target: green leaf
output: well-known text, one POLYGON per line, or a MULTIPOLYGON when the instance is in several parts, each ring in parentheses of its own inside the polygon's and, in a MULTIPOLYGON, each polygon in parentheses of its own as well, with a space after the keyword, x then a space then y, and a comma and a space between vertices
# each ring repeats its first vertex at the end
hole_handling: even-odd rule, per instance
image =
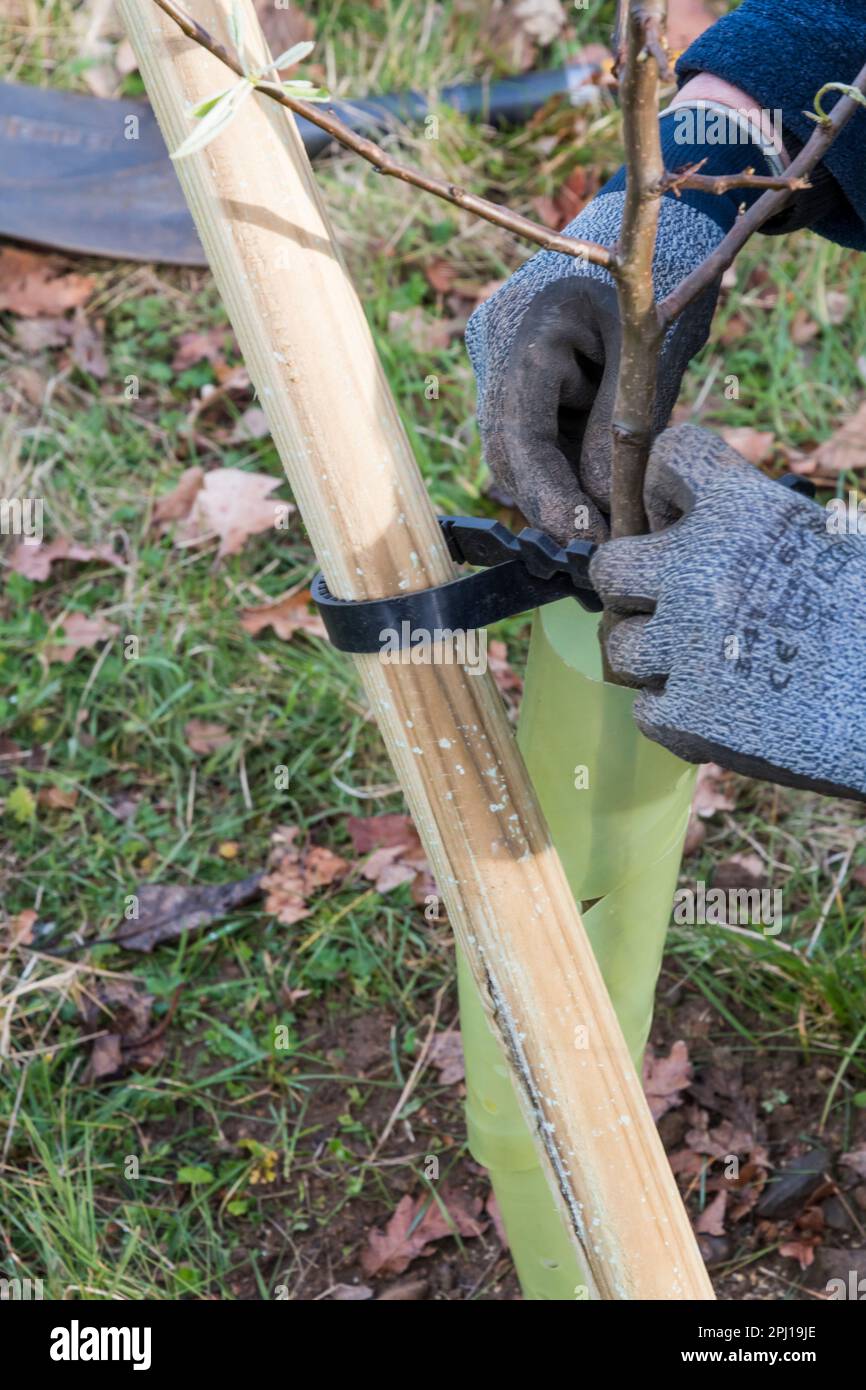
POLYGON ((36 800, 28 788, 22 785, 17 785, 6 800, 6 811, 14 820, 23 825, 34 822, 36 815, 36 800))
POLYGON ((232 0, 232 4, 228 22, 229 31, 237 53, 240 58, 243 35, 243 27, 244 17, 238 0, 232 0))
POLYGON ((239 1198, 231 1201, 227 1204, 227 1210, 231 1216, 241 1216, 245 1214, 249 1207, 249 1201, 246 1199, 239 1198))
POLYGON ((243 79, 213 103, 198 125, 171 156, 172 160, 178 160, 204 148, 208 144, 227 126, 254 89, 248 79, 243 79))
POLYGON ((192 114, 198 118, 204 117, 231 89, 224 88, 203 100, 200 104, 193 108, 192 114))
POLYGON ((182 1168, 177 1172, 176 1181, 193 1186, 214 1182, 214 1174, 210 1168, 202 1166, 191 1165, 182 1168))
POLYGON ((852 1099, 855 1107, 863 1109, 866 1109, 866 1091, 861 1091, 856 1093, 855 1093, 852 1099))
POLYGON ((313 51, 315 44, 311 41, 303 41, 296 44, 286 50, 273 60, 273 66, 278 69, 291 66, 303 60, 313 51))
POLYGON ((330 97, 326 89, 318 88, 303 80, 282 82, 281 86, 289 95, 301 100, 312 102, 319 102, 328 101, 330 97))

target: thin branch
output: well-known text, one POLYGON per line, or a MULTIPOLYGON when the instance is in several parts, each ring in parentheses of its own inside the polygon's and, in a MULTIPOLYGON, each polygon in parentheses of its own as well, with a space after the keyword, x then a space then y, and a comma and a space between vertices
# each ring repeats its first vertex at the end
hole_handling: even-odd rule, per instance
POLYGON ((611 47, 614 55, 613 70, 613 75, 619 80, 626 61, 629 0, 617 0, 615 24, 611 40, 611 47))
MULTIPOLYGON (((643 48, 645 53, 655 58, 660 78, 666 82, 674 81, 675 74, 670 64, 670 57, 665 29, 664 18, 655 13, 652 6, 642 6, 644 13, 639 17, 643 28, 643 48)), ((619 81, 627 61, 630 0, 618 0, 611 46, 614 54, 613 74, 619 81)))
MULTIPOLYGON (((706 288, 729 267, 749 238, 770 218, 782 209, 791 197, 790 188, 766 192, 737 221, 713 253, 669 294, 657 308, 661 322, 665 328, 706 288)), ((790 181, 808 175, 822 159, 838 135, 862 104, 866 89, 866 65, 850 86, 858 95, 842 95, 829 114, 823 115, 818 107, 818 126, 806 144, 789 166, 787 176, 790 181)))
MULTIPOLYGON (((545 249, 580 258, 604 267, 610 266, 613 259, 611 251, 597 244, 557 233, 503 206, 471 193, 448 181, 430 176, 395 160, 373 141, 356 133, 333 112, 290 96, 276 83, 257 81, 252 84, 256 90, 328 133, 333 139, 370 163, 383 175, 394 177, 463 209, 545 249)), ((154 0, 160 9, 173 20, 187 37, 208 51, 239 77, 246 76, 239 60, 196 21, 170 0, 154 0)))
POLYGON ((683 188, 719 195, 737 188, 754 188, 796 191, 811 187, 807 177, 793 178, 789 175, 757 175, 751 166, 738 174, 704 175, 699 172, 706 159, 676 171, 665 171, 662 182, 662 192, 672 191, 677 197, 683 188))
POLYGON ((644 40, 644 51, 655 58, 658 72, 658 76, 661 81, 668 82, 674 80, 674 72, 670 65, 670 61, 665 30, 665 24, 666 14, 646 13, 643 18, 644 40))
POLYGON ((646 529, 642 491, 654 415, 658 353, 663 335, 654 300, 652 269, 664 173, 658 118, 658 95, 661 63, 665 53, 662 41, 666 12, 666 0, 631 0, 628 16, 626 57, 621 90, 627 181, 621 229, 612 271, 617 285, 622 333, 622 346, 613 416, 611 503, 611 536, 638 535, 646 529), (649 34, 655 36, 652 49, 646 42, 649 34))

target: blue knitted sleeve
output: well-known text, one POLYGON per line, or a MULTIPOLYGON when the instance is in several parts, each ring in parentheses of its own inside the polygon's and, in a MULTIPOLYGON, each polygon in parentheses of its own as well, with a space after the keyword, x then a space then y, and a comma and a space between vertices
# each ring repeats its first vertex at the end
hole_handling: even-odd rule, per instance
MULTIPOLYGON (((813 96, 828 81, 851 82, 866 61, 866 0, 744 0, 738 8, 718 21, 692 44, 679 59, 676 70, 681 83, 700 72, 708 72, 741 88, 767 110, 781 110, 783 128, 805 143, 815 128, 803 112, 813 109, 813 96)), ((824 161, 847 199, 812 228, 821 235, 844 246, 866 250, 866 110, 859 110, 830 149, 824 161)), ((829 111, 839 96, 830 92, 823 104, 829 111)))

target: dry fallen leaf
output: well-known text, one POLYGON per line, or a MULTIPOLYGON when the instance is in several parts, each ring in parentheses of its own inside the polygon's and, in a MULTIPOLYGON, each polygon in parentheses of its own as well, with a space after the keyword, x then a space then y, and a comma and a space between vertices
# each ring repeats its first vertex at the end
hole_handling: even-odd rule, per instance
POLYGON ((196 932, 229 913, 247 905, 261 894, 263 875, 258 873, 240 881, 225 884, 189 885, 167 885, 143 884, 135 889, 133 895, 138 915, 125 921, 114 934, 113 940, 127 949, 149 953, 161 942, 175 940, 185 932, 196 932))
POLYGON ((116 636, 120 629, 99 614, 86 615, 76 612, 66 616, 55 630, 57 637, 62 633, 63 641, 47 645, 44 649, 44 658, 47 664, 58 663, 67 664, 73 660, 78 651, 90 648, 98 643, 116 636))
POLYGON ((695 1220, 694 1227, 696 1234, 704 1234, 720 1236, 725 1234, 724 1219, 728 1198, 728 1192, 721 1189, 695 1220))
POLYGON ((853 1150, 841 1155, 839 1162, 848 1167, 861 1178, 866 1180, 866 1143, 853 1150))
POLYGON ((73 315, 71 340, 73 361, 81 369, 98 380, 104 380, 108 374, 108 365, 105 354, 104 341, 105 320, 101 319, 90 321, 79 306, 73 315))
MULTIPOLYGON (((73 316, 20 318, 13 320, 12 329, 16 344, 29 354, 37 355, 48 349, 71 346, 70 356, 61 360, 64 368, 71 362, 98 379, 104 379, 109 371, 104 349, 104 320, 89 321, 79 306, 73 316)), ((43 387, 38 400, 34 398, 32 403, 38 404, 45 391, 43 387)), ((20 366, 11 370, 20 372, 24 369, 20 366)), ((34 395, 32 388, 28 395, 34 395)))
POLYGON ((154 504, 153 515, 154 524, 187 518, 204 479, 204 470, 196 465, 185 470, 175 488, 159 497, 154 504))
POLYGON ((74 326, 72 318, 54 317, 35 317, 26 319, 16 319, 13 324, 13 334, 17 345, 27 352, 35 354, 50 348, 62 347, 71 340, 74 326))
MULTIPOLYGON (((726 322, 719 335, 719 340, 722 346, 729 346, 739 341, 746 334, 748 326, 746 321, 740 314, 733 314, 726 322)), ((691 407, 686 407, 685 418, 689 418, 691 414, 691 407)))
POLYGON ((289 641, 296 631, 303 631, 312 636, 327 639, 327 633, 322 619, 317 611, 311 611, 309 607, 311 600, 310 591, 306 589, 287 594, 271 603, 260 607, 241 610, 240 622, 245 631, 254 636, 268 626, 273 627, 276 637, 289 641))
POLYGON ((803 473, 820 481, 834 483, 840 474, 846 471, 856 471, 866 467, 866 401, 863 401, 852 417, 795 468, 798 473, 803 473))
POLYGON ((60 560, 84 563, 96 560, 116 565, 122 564, 122 559, 107 544, 94 547, 79 544, 67 538, 60 537, 50 542, 41 541, 35 544, 21 542, 12 553, 9 566, 11 570, 33 581, 40 582, 50 578, 52 564, 60 560))
POLYGON ((373 1297, 373 1290, 367 1286, 362 1284, 352 1285, 343 1283, 339 1283, 331 1286, 327 1296, 333 1301, 365 1301, 373 1297))
POLYGON ((32 909, 24 909, 10 919, 8 927, 8 936, 10 944, 17 945, 31 945, 34 940, 34 928, 38 918, 38 913, 32 909))
POLYGON ((438 1071, 440 1083, 444 1085, 455 1085, 464 1080, 465 1074, 465 1060, 460 1030, 452 1028, 436 1033, 432 1040, 428 1056, 431 1063, 438 1071))
POLYGON ((418 836, 410 817, 403 813, 389 813, 377 816, 365 817, 350 816, 347 820, 346 827, 351 839, 355 852, 360 855, 364 855, 377 848, 390 845, 405 845, 418 836))
POLYGON ((500 691, 504 695, 521 694, 523 690, 523 679, 514 671, 509 662, 507 644, 499 639, 493 639, 488 642, 487 649, 488 666, 500 691))
POLYGON ((188 747, 195 753, 206 755, 210 754, 231 743, 233 737, 225 727, 217 723, 213 723, 192 719, 184 726, 184 733, 188 747))
POLYGON ((643 1075, 644 1091, 654 1120, 658 1121, 668 1110, 682 1104, 681 1093, 692 1081, 692 1069, 685 1041, 679 1040, 673 1044, 668 1057, 656 1056, 652 1047, 648 1047, 644 1058, 643 1075))
POLYGON ((450 262, 441 258, 437 258, 424 266, 424 274, 432 288, 438 293, 444 294, 450 292, 454 287, 457 276, 457 267, 450 262))
POLYGON ((181 334, 177 340, 172 365, 173 370, 181 372, 203 360, 209 361, 213 365, 225 363, 225 346, 227 338, 227 329, 223 327, 216 327, 201 331, 191 331, 181 334))
POLYGON ((0 249, 0 308, 25 317, 55 316, 83 304, 92 292, 95 284, 94 278, 66 270, 66 264, 56 257, 6 246, 0 249))
POLYGON ((265 911, 285 925, 292 925, 310 916, 307 900, 320 888, 328 886, 344 875, 350 866, 348 862, 325 847, 312 844, 300 847, 295 843, 298 835, 298 826, 286 826, 278 829, 273 835, 269 869, 262 881, 262 889, 266 892, 265 911))
POLYGON ((692 809, 689 815, 683 846, 683 857, 687 858, 697 853, 701 847, 706 836, 706 830, 703 823, 692 809))
POLYGON ((251 384, 248 372, 242 364, 233 366, 215 360, 213 367, 219 385, 208 383, 202 386, 198 398, 193 404, 187 416, 184 428, 188 433, 192 434, 204 413, 215 414, 215 407, 222 407, 225 414, 227 405, 248 405, 251 384))
MULTIPOLYGON (((191 504, 188 514, 181 517, 173 539, 176 546, 194 546, 203 545, 217 536, 220 540, 218 558, 238 553, 250 536, 276 527, 295 509, 291 503, 269 498, 269 494, 283 483, 284 479, 233 468, 219 468, 204 474, 199 487, 194 489, 192 478, 187 481, 185 496, 191 494, 191 504)), ((175 497, 172 504, 177 506, 181 499, 175 497)), ((164 508, 160 519, 164 519, 164 508)))
POLYGON ((419 1301, 427 1298, 429 1287, 429 1279, 410 1279, 399 1281, 386 1287, 378 1297, 376 1301, 419 1301))
POLYGON ((13 401, 17 406, 22 396, 29 405, 38 407, 44 404, 48 389, 48 380, 34 367, 19 363, 9 367, 6 374, 6 378, 9 389, 13 394, 13 401), (19 393, 19 400, 14 402, 14 393, 19 393))
POLYGON ((403 1273, 414 1259, 433 1253, 432 1242, 457 1234, 464 1238, 479 1236, 486 1228, 486 1224, 479 1220, 482 1209, 481 1199, 468 1199, 461 1192, 444 1189, 437 1194, 439 1202, 426 1193, 414 1199, 408 1194, 402 1198, 384 1230, 372 1230, 369 1234, 367 1247, 361 1254, 361 1266, 368 1277, 403 1273), (443 1213, 440 1207, 445 1207, 450 1220, 443 1213))
POLYGON ((81 1011, 87 1033, 102 1029, 108 1030, 95 1039, 84 1080, 90 1083, 118 1078, 132 1070, 143 1070, 158 1064, 165 1054, 164 1029, 155 1024, 151 1012, 155 997, 144 991, 137 981, 100 978, 82 998, 81 1011))
POLYGON ((540 219, 546 225, 558 231, 571 222, 594 195, 598 188, 598 179, 593 169, 584 166, 577 166, 561 186, 553 198, 543 195, 532 200, 533 204, 540 219))
POLYGON ((775 445, 775 437, 772 431, 760 431, 748 426, 722 428, 721 434, 726 443, 752 464, 758 465, 765 461, 772 453, 775 445))
POLYGON ((692 804, 693 812, 701 818, 708 818, 720 811, 733 811, 736 804, 724 788, 723 780, 728 776, 719 765, 712 763, 699 765, 692 804))
POLYGON ((361 867, 362 876, 375 885, 377 891, 383 894, 406 882, 412 883, 414 901, 423 902, 428 893, 436 893, 426 855, 413 823, 408 816, 394 813, 376 817, 360 818, 350 817, 346 824, 357 853, 370 855, 361 867))
POLYGON ((41 788, 37 794, 37 803, 41 806, 53 810, 70 810, 74 808, 78 800, 79 794, 78 790, 74 788, 67 789, 56 786, 41 788))
POLYGON ((536 44, 543 47, 548 46, 559 36, 567 21, 565 9, 559 0, 516 0, 513 6, 515 20, 536 44))
POLYGON ((114 58, 115 67, 119 76, 125 77, 130 75, 138 70, 138 61, 131 43, 128 38, 123 38, 117 47, 114 58))
POLYGON ((790 334, 792 342, 798 346, 803 346, 813 339, 821 330, 819 325, 805 308, 798 308, 791 323, 790 334))
POLYGON ((554 199, 548 195, 538 195, 531 199, 532 205, 538 220, 548 227, 554 229, 559 230, 563 224, 561 218, 560 211, 554 199))
POLYGON ((267 437, 270 431, 265 412, 258 406, 254 405, 245 410, 236 422, 230 434, 230 442, 241 442, 252 441, 267 437))
POLYGON ((404 845, 382 847, 373 851, 364 864, 362 870, 363 877, 373 883, 378 892, 384 894, 404 883, 413 881, 417 871, 415 866, 404 862, 402 857, 408 848, 404 845))
POLYGON ((291 503, 267 498, 268 494, 283 484, 284 479, 226 468, 206 474, 202 487, 197 496, 188 522, 183 529, 186 543, 199 544, 211 534, 220 537, 219 558, 238 553, 251 535, 274 529, 295 509, 291 503))
POLYGON ((766 867, 760 856, 753 853, 736 853, 715 865, 712 871, 712 887, 725 890, 736 889, 752 890, 767 887, 766 867))
POLYGON ((809 1268, 815 1259, 815 1246, 820 1243, 820 1237, 813 1235, 805 1235, 800 1238, 783 1243, 779 1247, 779 1254, 784 1257, 796 1259, 803 1271, 809 1268))
POLYGON ((698 1124, 686 1132, 685 1141, 689 1149, 696 1153, 721 1159, 730 1154, 745 1154, 753 1151, 759 1156, 755 1137, 750 1129, 736 1125, 730 1120, 725 1119, 711 1129, 708 1126, 708 1112, 697 1108, 698 1124))

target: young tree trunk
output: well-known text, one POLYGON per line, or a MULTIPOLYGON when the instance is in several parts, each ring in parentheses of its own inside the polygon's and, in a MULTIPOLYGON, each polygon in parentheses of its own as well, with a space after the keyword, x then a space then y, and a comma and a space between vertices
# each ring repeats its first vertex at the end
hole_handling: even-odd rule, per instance
POLYGON ((619 242, 613 272, 618 294, 622 332, 622 350, 614 405, 611 498, 611 537, 641 534, 646 528, 642 490, 652 431, 659 355, 663 334, 655 300, 652 271, 664 170, 658 124, 659 63, 666 62, 663 47, 667 0, 630 0, 625 25, 625 55, 621 94, 627 185, 619 242))

